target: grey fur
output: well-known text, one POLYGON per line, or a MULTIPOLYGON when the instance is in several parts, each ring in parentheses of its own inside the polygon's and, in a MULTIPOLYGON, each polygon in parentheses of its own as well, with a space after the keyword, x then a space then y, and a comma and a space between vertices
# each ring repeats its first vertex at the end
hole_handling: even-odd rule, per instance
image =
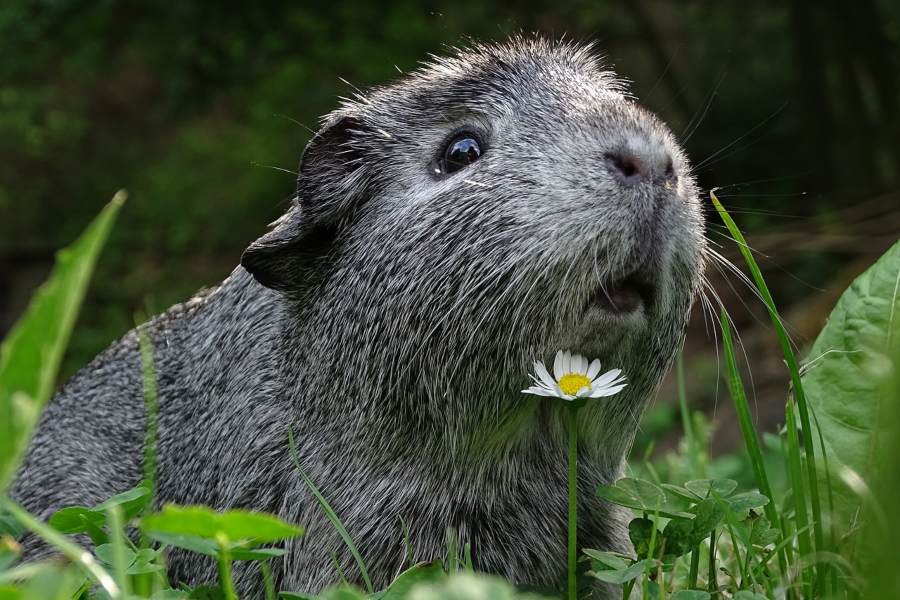
MULTIPOLYGON (((679 346, 703 267, 702 216, 688 162, 669 130, 628 96, 625 84, 600 66, 590 47, 521 36, 502 44, 475 46, 425 64, 398 82, 348 100, 329 116, 304 154, 296 202, 271 232, 249 247, 240 266, 219 287, 157 317, 147 327, 154 343, 160 396, 159 501, 270 511, 309 530, 273 568, 281 589, 316 591, 337 580, 330 553, 353 581, 360 576, 346 548, 290 464, 286 431, 293 426, 303 465, 342 518, 365 558, 376 585, 383 587, 404 562, 400 516, 408 523, 416 561, 443 556, 447 526, 458 528, 461 544, 469 541, 476 567, 529 584, 554 585, 565 571, 566 507, 565 427, 559 401, 521 395, 534 359, 549 360, 558 348, 571 349, 624 370, 630 385, 618 396, 593 402, 582 412, 580 459, 580 542, 586 547, 628 550, 626 514, 595 498, 596 485, 618 478, 643 410, 679 346), (589 301, 601 287, 639 266, 656 284, 656 302, 629 316, 610 314, 589 301), (673 159, 678 182, 665 186, 659 177, 628 186, 616 179, 603 155, 624 150, 673 159), (455 128, 465 125, 480 129, 487 149, 476 163, 444 178, 434 177, 432 163, 455 128)), ((140 482, 145 417, 136 333, 130 332, 72 379, 49 405, 13 489, 13 497, 44 518, 66 504, 91 505, 140 482)), ((215 579, 215 566, 203 557, 176 553, 168 561, 174 579, 196 582, 215 579)), ((239 585, 250 598, 261 595, 257 572, 239 567, 239 585)))

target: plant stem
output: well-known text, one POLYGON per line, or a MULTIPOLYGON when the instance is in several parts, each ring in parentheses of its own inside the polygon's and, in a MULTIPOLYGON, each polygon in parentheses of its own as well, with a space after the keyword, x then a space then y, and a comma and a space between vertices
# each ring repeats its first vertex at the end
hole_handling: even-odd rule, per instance
POLYGON ((124 530, 123 513, 120 505, 115 505, 110 507, 107 511, 111 543, 113 550, 113 571, 115 578, 124 598, 128 598, 131 594, 127 570, 129 566, 126 556, 126 546, 124 530))
POLYGON ((689 575, 688 589, 696 589, 698 576, 699 564, 701 549, 700 545, 697 545, 693 550, 691 554, 691 559, 689 575))
POLYGON ((570 407, 568 411, 569 415, 568 460, 568 596, 569 600, 576 600, 577 594, 577 575, 576 571, 577 561, 577 435, 577 421, 578 407, 570 407))
POLYGON ((716 560, 716 531, 714 528, 710 535, 709 561, 708 570, 708 591, 713 594, 717 589, 716 560))
POLYGON ((228 544, 228 540, 220 536, 217 540, 219 544, 219 550, 217 554, 221 587, 226 600, 237 600, 237 594, 234 586, 231 567, 231 559, 228 544))
POLYGON ((259 562, 262 577, 264 582, 265 596, 266 600, 276 600, 277 596, 272 575, 271 567, 268 560, 264 560, 259 562))

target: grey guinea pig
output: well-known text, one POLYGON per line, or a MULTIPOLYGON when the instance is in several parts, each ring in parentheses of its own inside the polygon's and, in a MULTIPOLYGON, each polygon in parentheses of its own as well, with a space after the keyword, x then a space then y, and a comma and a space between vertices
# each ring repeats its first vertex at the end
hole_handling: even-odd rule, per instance
MULTIPOLYGON (((145 326, 154 347, 159 394, 158 502, 266 510, 307 528, 306 535, 286 544, 287 555, 271 564, 278 589, 316 592, 338 580, 332 553, 351 582, 361 580, 355 561, 294 468, 288 449, 288 429, 293 429, 301 463, 342 520, 364 557, 375 586, 387 586, 406 560, 401 519, 406 523, 415 562, 443 557, 448 527, 458 530, 459 548, 468 542, 475 567, 527 585, 556 586, 565 579, 567 491, 565 408, 559 400, 523 395, 533 363, 566 348, 623 370, 629 384, 619 395, 590 402, 580 413, 579 542, 584 547, 630 551, 626 512, 597 498, 596 486, 619 478, 642 413, 682 342, 690 308, 699 290, 705 255, 702 213, 687 158, 669 129, 628 94, 625 83, 601 65, 590 46, 521 35, 502 43, 471 46, 443 59, 436 57, 398 80, 345 101, 325 119, 303 153, 295 200, 270 231, 246 248, 240 264, 222 284, 166 311, 145 326)), ((12 489, 12 497, 44 519, 65 505, 92 505, 140 483, 146 421, 137 333, 132 330, 71 379, 49 404, 12 489)), ((216 580, 216 565, 207 557, 175 551, 169 557, 170 580, 194 583, 216 580)), ((257 566, 236 563, 237 588, 249 598, 263 595, 257 566)), ((48 552, 35 539, 25 539, 28 557, 48 552)))

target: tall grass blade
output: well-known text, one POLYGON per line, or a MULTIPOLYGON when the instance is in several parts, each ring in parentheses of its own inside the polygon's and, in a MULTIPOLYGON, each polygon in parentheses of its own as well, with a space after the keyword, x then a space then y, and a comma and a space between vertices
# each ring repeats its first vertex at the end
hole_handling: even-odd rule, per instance
POLYGON ((364 561, 350 535, 333 509, 301 466, 293 435, 292 428, 288 429, 290 452, 295 465, 302 478, 320 505, 326 516, 335 528, 350 551, 359 569, 367 589, 370 594, 374 593, 374 588, 370 578, 364 561))
POLYGON ((34 295, 24 316, 17 322, 0 347, 0 494, 5 493, 43 407, 52 395, 58 370, 93 270, 116 216, 126 197, 125 192, 120 190, 75 243, 58 253, 56 263, 48 280, 34 295))
MULTIPOLYGON (((813 529, 815 541, 815 550, 820 551, 831 550, 825 545, 821 504, 819 495, 815 455, 809 409, 803 388, 799 366, 786 331, 768 287, 744 237, 734 221, 715 195, 714 191, 710 191, 711 199, 719 215, 738 244, 738 247, 746 262, 756 286, 765 303, 771 321, 776 332, 781 350, 790 372, 793 391, 797 406, 803 433, 802 440, 806 459, 805 464, 811 502, 813 529)), ((819 592, 823 591, 824 577, 819 577, 817 583, 819 592)), ((827 565, 820 568, 827 571, 827 565)))
POLYGON ((141 361, 146 420, 143 469, 143 481, 142 486, 148 490, 150 498, 147 503, 147 510, 152 510, 155 504, 155 490, 157 467, 157 458, 156 453, 158 437, 158 390, 155 370, 154 349, 144 325, 137 328, 141 361))
MULTIPOLYGON (((809 560, 812 554, 812 544, 809 532, 809 521, 807 504, 806 483, 803 476, 801 452, 796 420, 794 404, 790 399, 786 406, 786 428, 788 459, 788 473, 793 496, 799 555, 798 564, 805 559, 809 560)), ((807 595, 811 595, 811 590, 808 586, 810 579, 802 570, 799 574, 804 583, 807 595)))
MULTIPOLYGON (((779 517, 775 497, 771 488, 756 430, 754 426, 742 381, 738 369, 728 317, 723 308, 720 314, 720 326, 722 334, 727 373, 727 384, 732 397, 744 441, 750 460, 755 479, 761 493, 770 499, 763 509, 767 518, 772 525, 783 523, 779 517)), ((788 563, 783 550, 779 555, 779 564, 783 573, 788 574, 788 563)), ((787 532, 782 528, 782 536, 787 539, 787 532)))
POLYGON ((110 540, 113 552, 113 571, 115 580, 121 591, 124 599, 130 598, 131 592, 127 571, 128 567, 126 556, 126 544, 125 540, 123 512, 121 506, 117 505, 111 505, 107 511, 110 540))

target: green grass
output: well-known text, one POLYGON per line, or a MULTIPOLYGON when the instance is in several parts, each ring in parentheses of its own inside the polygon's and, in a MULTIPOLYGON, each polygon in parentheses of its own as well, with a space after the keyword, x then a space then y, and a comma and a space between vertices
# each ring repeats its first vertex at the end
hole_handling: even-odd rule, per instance
MULTIPOLYGON (((677 359, 678 415, 685 436, 678 449, 661 458, 633 461, 631 476, 596 491, 602 498, 633 510, 629 533, 635 556, 579 547, 580 579, 559 588, 584 592, 593 579, 620 585, 631 598, 686 600, 742 600, 826 598, 846 599, 899 597, 900 581, 889 551, 900 532, 900 491, 892 475, 900 461, 898 435, 887 435, 870 442, 884 459, 880 470, 861 471, 845 457, 860 439, 829 425, 833 410, 850 401, 841 392, 882 378, 869 396, 853 396, 854 404, 872 402, 895 433, 900 422, 896 312, 900 273, 900 244, 861 278, 839 307, 857 330, 863 314, 869 329, 867 353, 894 359, 894 369, 839 370, 826 352, 801 369, 769 289, 743 235, 713 193, 712 202, 740 248, 755 287, 770 316, 785 363, 785 422, 780 432, 760 432, 754 423, 738 364, 730 323, 724 311, 719 319, 725 361, 721 372, 735 407, 745 449, 739 457, 711 457, 709 423, 691 409, 681 357, 677 359), (857 509, 850 524, 836 507, 848 497, 838 481, 855 481, 857 509), (736 459, 747 466, 748 477, 738 480, 717 475, 725 462, 736 459), (826 395, 807 393, 835 380, 841 385, 826 395)), ((221 512, 204 507, 155 506, 158 401, 152 347, 143 327, 138 328, 147 418, 142 486, 122 492, 95 507, 65 507, 43 524, 3 494, 51 389, 89 277, 121 202, 119 197, 60 259, 60 263, 23 318, 3 344, 0 365, 0 431, 6 435, 0 444, 0 599, 238 598, 232 574, 235 559, 257 564, 268 600, 309 598, 302 593, 275 590, 270 562, 285 554, 282 543, 305 534, 302 527, 266 514, 237 510, 221 512), (219 581, 193 589, 172 584, 166 574, 165 554, 173 546, 210 557, 218 565, 219 581), (41 537, 69 561, 21 563, 14 539, 27 530, 41 537), (95 544, 92 553, 79 546, 68 534, 84 534, 95 544)), ((322 598, 372 599, 469 598, 535 598, 508 581, 472 572, 478 549, 460 545, 456 530, 448 529, 446 554, 430 563, 413 565, 408 523, 400 521, 407 567, 385 590, 375 590, 362 555, 336 511, 302 467, 291 432, 287 441, 297 472, 354 557, 365 591, 347 584, 335 558, 335 585, 322 598)), ((841 318, 828 323, 823 339, 841 339, 841 318)))

